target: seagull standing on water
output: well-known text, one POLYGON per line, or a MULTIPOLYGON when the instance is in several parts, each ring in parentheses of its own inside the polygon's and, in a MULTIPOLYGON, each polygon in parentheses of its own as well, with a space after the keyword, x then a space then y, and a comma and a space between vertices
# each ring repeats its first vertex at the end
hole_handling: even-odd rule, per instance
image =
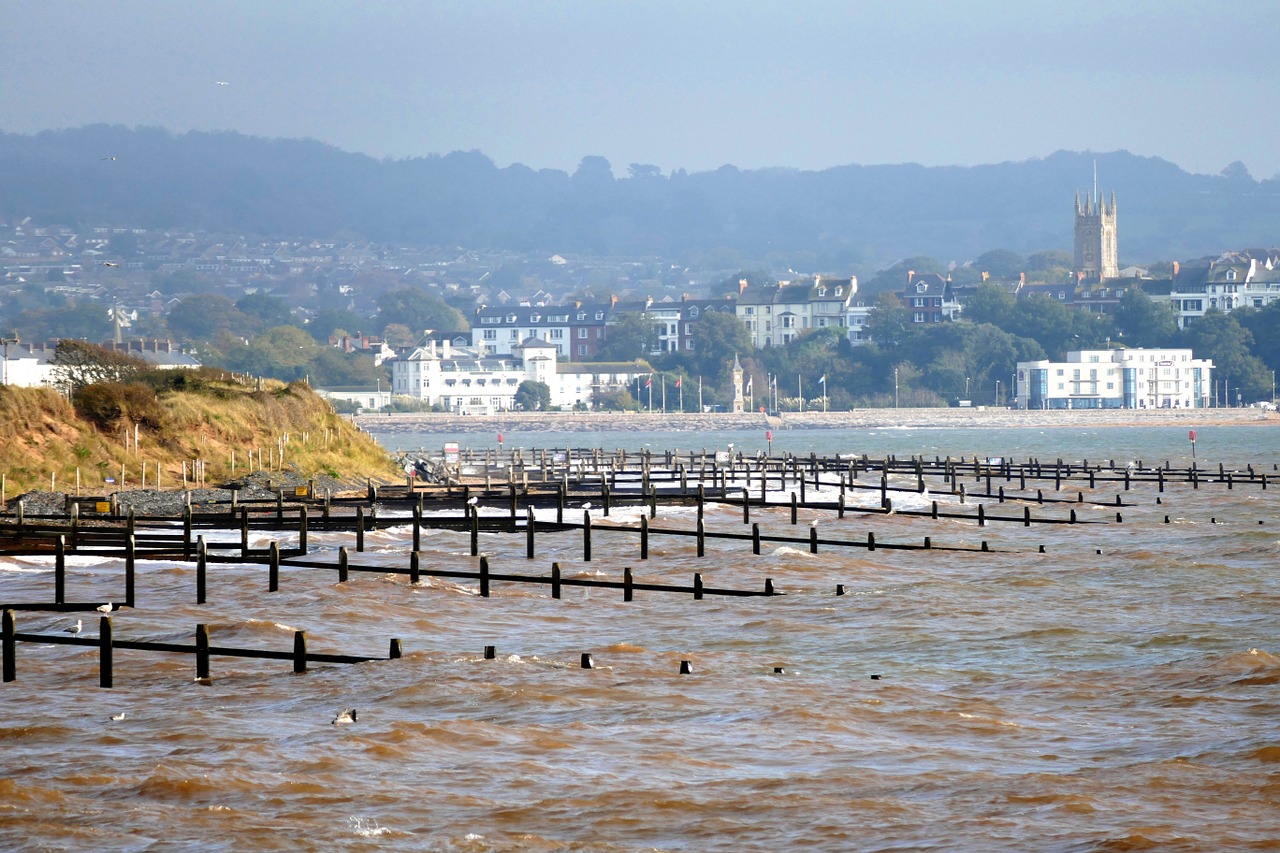
POLYGON ((338 712, 332 721, 332 725, 340 725, 354 723, 357 719, 357 713, 354 708, 338 712))
POLYGON ((83 621, 78 619, 75 625, 64 629, 65 633, 69 633, 73 636, 77 636, 81 633, 83 626, 83 621))

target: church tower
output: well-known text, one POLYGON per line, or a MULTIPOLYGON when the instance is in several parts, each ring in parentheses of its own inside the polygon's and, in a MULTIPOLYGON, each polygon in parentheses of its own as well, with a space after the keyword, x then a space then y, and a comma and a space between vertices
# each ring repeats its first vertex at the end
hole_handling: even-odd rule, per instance
POLYGON ((1097 195, 1096 180, 1093 197, 1086 195, 1083 206, 1078 192, 1075 201, 1075 225, 1074 270, 1077 281, 1095 282, 1119 277, 1115 193, 1112 193, 1109 205, 1097 195))

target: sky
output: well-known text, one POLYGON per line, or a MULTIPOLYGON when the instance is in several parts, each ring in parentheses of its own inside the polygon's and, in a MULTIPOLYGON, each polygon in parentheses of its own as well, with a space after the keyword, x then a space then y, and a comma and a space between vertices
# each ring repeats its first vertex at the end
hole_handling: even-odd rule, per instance
POLYGON ((261 137, 309 138, 383 159, 479 150, 498 163, 573 171, 584 156, 605 156, 620 177, 635 163, 693 172, 722 166, 818 169, 847 164, 970 165, 1041 158, 1059 150, 1107 152, 1122 149, 1171 161, 1189 172, 1212 174, 1239 160, 1260 180, 1280 174, 1280 52, 1271 47, 1280 28, 1280 4, 1272 0, 1108 0, 1050 4, 996 0, 868 0, 864 2, 741 0, 634 0, 630 2, 309 0, 6 0, 0 12, 0 132, 25 133, 103 123, 187 130, 230 130, 261 137))

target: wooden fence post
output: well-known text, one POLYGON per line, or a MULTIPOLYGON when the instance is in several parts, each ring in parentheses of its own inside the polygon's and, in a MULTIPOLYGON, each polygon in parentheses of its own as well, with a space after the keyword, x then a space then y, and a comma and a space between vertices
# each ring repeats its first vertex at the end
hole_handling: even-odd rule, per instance
POLYGON ((203 535, 198 538, 196 552, 196 590, 197 604, 204 604, 206 600, 207 548, 205 539, 203 535))
POLYGON ((272 540, 269 547, 269 591, 273 592, 278 591, 280 555, 278 541, 272 540))
POLYGON ((532 560, 535 556, 535 543, 536 527, 534 510, 532 505, 526 506, 526 558, 532 560))
POLYGON ((135 589, 136 539, 131 533, 125 540, 125 605, 134 608, 135 589))
POLYGON ((468 510, 470 517, 469 529, 470 537, 470 556, 479 556, 479 532, 478 509, 476 506, 471 506, 468 510))
POLYGON ((552 568, 552 595, 553 599, 561 599, 561 568, 558 562, 554 562, 552 568))
POLYGON ((421 550, 420 543, 421 536, 422 506, 421 502, 413 507, 412 551, 416 552, 421 550))
POLYGON ((299 520, 299 548, 304 555, 308 552, 308 510, 305 504, 300 507, 299 520))
POLYGON ((632 569, 629 567, 624 567, 624 601, 629 602, 633 600, 634 591, 633 586, 634 583, 632 569))
POLYGON ((649 555, 649 526, 647 517, 641 515, 640 520, 640 560, 647 560, 649 555))
POLYGON ((306 636, 305 631, 300 630, 296 630, 294 636, 293 665, 293 669, 294 673, 301 673, 306 671, 307 667, 307 653, 306 636))
POLYGON ((190 560, 192 552, 192 509, 188 503, 183 510, 183 527, 182 531, 183 539, 183 560, 190 560))
POLYGON ((65 603, 65 538, 61 535, 57 535, 55 543, 55 602, 59 604, 65 603))
POLYGON ((591 561, 591 520, 589 510, 584 510, 583 517, 584 517, 583 526, 583 559, 586 563, 591 561))
POLYGON ((100 688, 113 688, 113 641, 112 620, 110 616, 105 615, 100 618, 99 640, 100 656, 100 688))
POLYGON ((209 634, 207 624, 199 623, 196 627, 196 667, 197 671, 196 678, 200 680, 206 680, 210 678, 209 634))
POLYGON ((760 528, 759 523, 752 523, 752 553, 758 556, 761 552, 761 547, 760 528))
POLYGON ((410 556, 409 571, 409 581, 411 585, 417 585, 420 581, 420 561, 419 552, 415 550, 411 552, 410 556))
POLYGON ((697 524, 697 556, 701 558, 705 556, 705 523, 703 519, 698 519, 697 524))
POLYGON ((340 546, 338 553, 338 583, 346 583, 348 579, 348 566, 349 556, 346 546, 340 546))
POLYGON ((703 597, 703 581, 700 573, 695 573, 694 578, 694 596, 695 600, 701 600, 703 597))
POLYGON ((0 645, 2 645, 3 671, 3 682, 13 682, 16 678, 16 650, 14 614, 14 610, 6 608, 3 612, 2 621, 0 628, 0 645))
MULTIPOLYGON (((364 507, 362 505, 356 507, 356 522, 355 526, 356 540, 356 552, 364 552, 364 540, 365 524, 364 507)), ((370 486, 371 490, 374 487, 370 486)))

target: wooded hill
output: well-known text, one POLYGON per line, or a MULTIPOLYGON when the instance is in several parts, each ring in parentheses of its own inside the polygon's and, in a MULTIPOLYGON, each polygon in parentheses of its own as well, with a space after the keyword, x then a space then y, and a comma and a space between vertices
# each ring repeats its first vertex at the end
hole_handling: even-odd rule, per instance
POLYGON ((817 171, 723 167, 711 172, 662 174, 656 167, 635 164, 618 180, 603 157, 585 157, 575 173, 513 165, 501 169, 478 151, 381 161, 309 140, 265 140, 229 132, 172 134, 158 129, 98 125, 29 136, 0 134, 0 216, 56 224, 198 229, 279 238, 360 239, 389 243, 601 255, 658 256, 690 264, 715 258, 723 249, 777 269, 834 270, 880 268, 901 257, 921 254, 964 261, 995 247, 1025 253, 1072 247, 1074 194, 1092 189, 1095 159, 1104 194, 1117 193, 1121 265, 1197 257, 1230 249, 1273 246, 1280 217, 1280 179, 1256 181, 1237 163, 1215 176, 1189 174, 1168 161, 1121 152, 1098 154, 1061 151, 1040 159, 963 168, 904 165, 848 165, 817 171))

